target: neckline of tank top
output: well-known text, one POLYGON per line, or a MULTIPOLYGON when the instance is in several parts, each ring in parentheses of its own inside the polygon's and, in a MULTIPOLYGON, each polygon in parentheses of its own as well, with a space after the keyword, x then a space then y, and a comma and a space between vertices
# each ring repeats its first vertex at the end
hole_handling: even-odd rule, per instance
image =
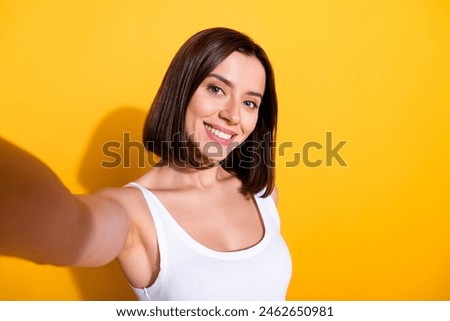
POLYGON ((178 234, 188 246, 201 253, 204 255, 215 258, 232 260, 241 259, 255 255, 261 252, 269 243, 272 237, 272 230, 269 225, 269 213, 265 212, 268 210, 262 200, 259 196, 261 193, 254 195, 253 198, 256 202, 256 206, 263 223, 264 231, 262 238, 255 244, 247 248, 233 251, 220 251, 212 249, 195 240, 173 217, 161 201, 153 192, 139 184, 131 181, 128 185, 138 186, 157 203, 164 213, 159 212, 165 216, 169 221, 171 226, 179 232, 178 234))

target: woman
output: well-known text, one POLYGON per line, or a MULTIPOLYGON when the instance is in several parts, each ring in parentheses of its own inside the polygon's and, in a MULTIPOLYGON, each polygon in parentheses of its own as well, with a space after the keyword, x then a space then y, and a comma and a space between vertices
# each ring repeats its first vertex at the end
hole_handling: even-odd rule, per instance
POLYGON ((168 69, 151 109, 144 128, 144 143, 149 150, 161 157, 160 163, 142 177, 122 188, 107 188, 90 195, 72 195, 51 172, 37 160, 5 142, 1 142, 3 154, 0 165, 2 173, 0 231, 4 238, 0 245, 0 253, 24 257, 41 263, 91 267, 103 265, 117 258, 137 297, 142 300, 284 300, 291 275, 291 262, 289 252, 279 232, 279 219, 275 204, 277 195, 274 186, 274 137, 277 114, 277 102, 272 68, 264 51, 248 37, 232 29, 214 28, 202 31, 190 38, 179 50, 168 69))

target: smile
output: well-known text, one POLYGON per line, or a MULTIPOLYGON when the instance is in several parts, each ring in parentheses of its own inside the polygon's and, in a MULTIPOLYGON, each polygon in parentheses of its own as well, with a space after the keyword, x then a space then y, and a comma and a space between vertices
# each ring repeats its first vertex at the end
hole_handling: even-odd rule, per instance
POLYGON ((218 130, 220 129, 211 126, 211 125, 204 123, 205 128, 207 133, 208 133, 211 138, 223 144, 228 144, 232 141, 231 140, 236 134, 232 132, 225 132, 222 130, 218 130))

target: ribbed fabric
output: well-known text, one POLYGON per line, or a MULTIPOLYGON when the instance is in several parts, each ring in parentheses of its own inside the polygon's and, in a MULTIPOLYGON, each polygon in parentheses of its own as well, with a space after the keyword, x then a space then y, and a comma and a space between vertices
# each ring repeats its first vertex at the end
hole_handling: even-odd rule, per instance
POLYGON ((255 194, 255 199, 262 217, 265 233, 261 241, 252 247, 244 250, 229 252, 221 252, 210 249, 194 240, 174 219, 155 195, 147 189, 134 182, 127 185, 135 187, 141 190, 148 205, 155 224, 160 255, 160 272, 155 282, 149 287, 140 289, 132 287, 139 300, 218 300, 230 301, 239 300, 285 300, 287 288, 290 281, 292 270, 292 264, 289 251, 279 231, 280 221, 276 207, 271 197, 263 198, 255 194))

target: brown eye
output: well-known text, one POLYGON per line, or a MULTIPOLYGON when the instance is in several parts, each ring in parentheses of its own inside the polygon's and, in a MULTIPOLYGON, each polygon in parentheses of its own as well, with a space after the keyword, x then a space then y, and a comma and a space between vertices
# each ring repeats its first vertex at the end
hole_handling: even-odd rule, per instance
POLYGON ((252 101, 248 100, 246 101, 244 101, 243 104, 247 107, 253 109, 257 108, 258 107, 256 103, 252 101))
POLYGON ((224 92, 223 91, 223 90, 219 87, 213 85, 209 85, 208 88, 208 90, 212 93, 216 95, 218 95, 224 92))

